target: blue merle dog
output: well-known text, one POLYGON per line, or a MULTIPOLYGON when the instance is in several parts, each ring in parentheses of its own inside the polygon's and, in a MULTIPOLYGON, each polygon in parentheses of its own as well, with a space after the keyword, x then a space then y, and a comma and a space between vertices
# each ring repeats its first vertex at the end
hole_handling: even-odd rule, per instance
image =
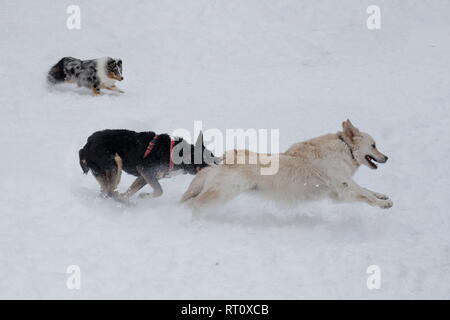
POLYGON ((89 60, 82 60, 70 57, 64 57, 55 65, 49 71, 47 78, 50 84, 55 84, 67 82, 70 83, 75 83, 80 87, 85 87, 91 89, 94 95, 100 95, 100 89, 106 89, 122 93, 124 92, 114 85, 116 80, 121 81, 123 80, 122 71, 122 61, 119 59, 115 59, 107 57, 89 60))

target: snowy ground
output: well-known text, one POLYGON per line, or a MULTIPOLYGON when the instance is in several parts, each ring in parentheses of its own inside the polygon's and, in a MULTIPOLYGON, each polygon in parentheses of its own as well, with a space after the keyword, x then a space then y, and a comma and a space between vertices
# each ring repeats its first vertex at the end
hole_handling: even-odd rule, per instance
MULTIPOLYGON (((0 183, 0 298, 272 298, 276 299, 321 298, 450 298, 450 207, 449 198, 450 128, 450 1, 425 1, 331 1, 194 0, 186 1, 10 1, 3 1, 0 13, 0 133, 2 177, 0 183), (137 207, 128 208, 98 197, 97 181, 81 174, 77 152, 91 133, 104 127, 171 132, 178 128, 192 129, 194 120, 202 120, 205 128, 279 128, 281 149, 304 139, 339 130, 341 121, 347 118, 376 138, 379 149, 391 158, 375 172, 363 167, 355 178, 361 185, 389 194, 395 203, 391 210, 382 210, 362 204, 338 205, 315 203, 293 208, 282 208, 246 195, 200 220, 192 220, 190 211, 176 203, 193 177, 183 176, 163 181, 164 197, 152 200, 137 200, 137 207), (112 56, 124 59, 124 95, 91 96, 87 90, 64 86, 50 92, 44 82, 46 70, 62 56, 85 58, 112 56), (366 28, 366 7, 372 4, 381 6, 382 30, 371 31, 366 28), (66 30, 66 9, 71 4, 81 5, 81 30, 66 30), (381 267, 382 281, 380 290, 366 289, 366 268, 373 263, 381 267), (82 274, 81 290, 66 289, 66 267, 79 264, 82 274)), ((133 179, 124 176, 120 190, 124 190, 133 179)))

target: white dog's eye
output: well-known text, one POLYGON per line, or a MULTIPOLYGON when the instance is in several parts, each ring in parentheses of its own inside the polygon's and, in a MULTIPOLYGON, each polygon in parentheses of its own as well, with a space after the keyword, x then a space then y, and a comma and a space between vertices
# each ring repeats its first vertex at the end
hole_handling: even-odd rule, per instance
POLYGON ((373 147, 375 150, 376 146, 374 142, 372 145, 372 149, 373 147))

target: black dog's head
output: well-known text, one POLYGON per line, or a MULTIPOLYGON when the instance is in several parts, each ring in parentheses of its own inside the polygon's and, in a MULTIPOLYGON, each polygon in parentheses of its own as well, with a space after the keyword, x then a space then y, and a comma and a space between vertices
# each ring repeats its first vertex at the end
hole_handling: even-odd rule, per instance
POLYGON ((203 168, 214 164, 218 164, 220 160, 219 158, 215 157, 213 153, 205 147, 203 139, 203 135, 201 131, 194 146, 182 139, 174 148, 173 157, 174 163, 177 163, 184 171, 184 173, 195 174, 203 168))
POLYGON ((122 71, 122 61, 123 60, 119 59, 108 58, 106 66, 106 70, 108 77, 117 80, 121 81, 123 80, 122 71))

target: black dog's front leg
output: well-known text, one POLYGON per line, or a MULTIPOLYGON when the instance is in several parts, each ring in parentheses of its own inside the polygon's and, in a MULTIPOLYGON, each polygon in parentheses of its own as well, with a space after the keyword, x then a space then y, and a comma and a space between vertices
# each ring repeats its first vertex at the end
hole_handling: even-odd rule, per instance
POLYGON ((147 198, 153 198, 161 196, 163 192, 162 188, 156 176, 156 172, 154 170, 148 169, 144 169, 141 167, 137 167, 137 170, 149 185, 153 188, 153 192, 152 193, 148 193, 140 194, 140 197, 147 198))
POLYGON ((121 195, 126 198, 128 198, 127 199, 131 197, 137 192, 144 187, 147 183, 144 177, 140 176, 139 177, 135 179, 135 180, 132 184, 127 190, 126 192, 121 195))

